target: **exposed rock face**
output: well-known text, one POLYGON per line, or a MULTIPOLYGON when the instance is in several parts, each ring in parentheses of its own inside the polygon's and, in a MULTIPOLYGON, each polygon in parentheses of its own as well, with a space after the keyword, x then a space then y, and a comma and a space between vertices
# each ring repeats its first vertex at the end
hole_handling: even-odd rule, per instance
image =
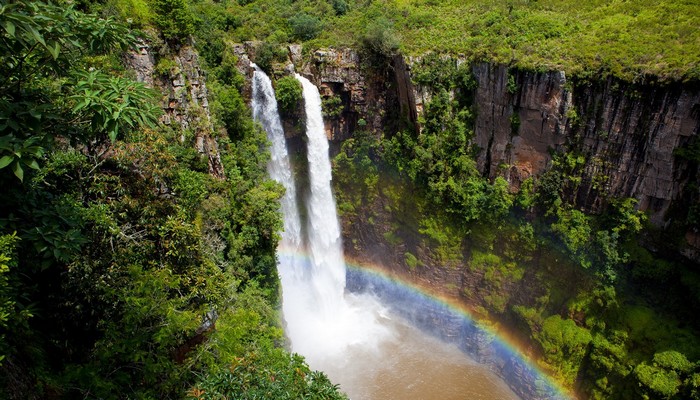
POLYGON ((350 138, 352 133, 358 128, 358 123, 361 114, 371 130, 378 130, 382 125, 381 113, 384 103, 382 95, 372 88, 361 70, 360 58, 357 52, 349 49, 337 50, 330 49, 315 51, 310 60, 300 66, 300 73, 308 78, 317 85, 322 96, 327 99, 335 96, 339 97, 342 111, 325 119, 327 135, 331 141, 340 141, 350 138))
POLYGON ((509 79, 508 71, 505 66, 482 63, 473 66, 472 70, 478 83, 475 99, 476 117, 475 128, 475 143, 481 149, 477 161, 478 168, 487 176, 494 177, 500 173, 508 179, 514 189, 517 189, 522 181, 532 175, 537 175, 545 171, 550 160, 549 151, 558 149, 566 143, 567 111, 571 106, 571 96, 564 87, 566 80, 563 72, 555 72, 536 74, 523 74, 516 85, 514 76, 509 79))
POLYGON ((635 88, 610 80, 585 87, 579 92, 574 93, 574 99, 582 117, 582 127, 573 131, 578 142, 571 146, 587 156, 585 179, 577 195, 580 203, 595 211, 601 206, 601 196, 632 197, 638 198, 640 209, 649 211, 653 222, 660 226, 667 218, 667 212, 673 201, 679 199, 686 184, 697 175, 697 168, 689 164, 675 154, 676 149, 686 145, 700 131, 700 92, 683 89, 680 85, 663 88, 645 87, 635 88), (603 184, 596 190, 596 181, 603 184))
MULTIPOLYGON (((504 65, 481 63, 471 66, 478 85, 473 97, 476 116, 474 143, 480 150, 477 157, 478 168, 486 177, 504 176, 515 192, 528 177, 541 175, 548 169, 554 152, 573 152, 585 158, 581 182, 571 199, 580 207, 593 212, 601 211, 610 197, 632 197, 637 199, 639 209, 648 211, 652 222, 660 227, 669 222, 672 207, 686 208, 687 198, 682 199, 687 183, 698 180, 698 167, 677 156, 676 149, 689 145, 700 131, 700 91, 677 84, 668 86, 635 86, 612 79, 590 82, 570 80, 562 71, 539 72, 510 70, 504 65)), ((325 119, 328 137, 337 143, 350 137, 358 129, 392 134, 401 129, 418 129, 418 117, 431 98, 430 89, 413 85, 411 81, 411 64, 419 59, 394 58, 383 72, 363 65, 360 53, 350 49, 323 49, 305 57, 298 46, 290 46, 288 63, 279 67, 275 74, 287 74, 296 70, 319 86, 322 97, 339 97, 342 111, 325 119)), ((249 71, 250 65, 247 54, 254 53, 255 44, 247 43, 236 48, 242 72, 249 71)), ((288 135, 295 136, 301 134, 300 124, 287 120, 288 135)), ((700 248, 693 248, 688 254, 700 254, 700 248)))
POLYGON ((184 129, 192 129, 195 134, 195 145, 198 152, 207 156, 210 174, 223 179, 224 173, 218 150, 218 144, 214 136, 208 101, 208 95, 204 75, 200 65, 196 51, 190 46, 181 46, 174 55, 175 66, 162 76, 156 72, 156 56, 148 43, 142 41, 137 51, 128 53, 125 60, 128 67, 136 73, 137 80, 151 87, 157 88, 165 94, 162 105, 164 112, 160 121, 167 125, 177 123, 184 129))
POLYGON ((540 174, 547 169, 551 150, 573 151, 586 157, 582 183, 574 197, 578 204, 592 211, 599 211, 608 197, 635 197, 639 202, 639 208, 650 212, 652 223, 663 225, 671 203, 679 198, 687 180, 696 175, 691 166, 674 155, 674 150, 686 144, 700 130, 700 92, 684 89, 678 85, 660 88, 648 86, 634 87, 612 79, 592 84, 577 82, 567 85, 564 72, 513 72, 511 77, 504 66, 480 64, 472 68, 479 85, 476 94, 477 117, 475 127, 475 142, 482 150, 478 159, 479 169, 488 176, 504 175, 515 189, 527 177, 540 174))
MULTIPOLYGON (((371 69, 364 64, 360 53, 352 49, 320 49, 305 58, 302 54, 300 45, 289 45, 288 50, 288 58, 285 63, 274 64, 273 78, 298 72, 318 86, 322 97, 326 100, 336 98, 335 103, 325 119, 327 137, 337 145, 344 140, 349 139, 356 130, 365 130, 371 132, 379 132, 392 128, 414 128, 417 120, 414 95, 410 78, 409 69, 402 57, 398 56, 391 60, 392 68, 380 71, 371 69), (407 121, 407 123, 397 125, 397 121, 407 121)), ((244 97, 250 98, 250 81, 252 77, 252 60, 260 43, 248 42, 234 45, 234 52, 238 59, 237 68, 248 78, 243 93, 244 97)), ((303 134, 300 122, 301 115, 292 115, 284 121, 286 134, 290 137, 295 137, 303 134)))

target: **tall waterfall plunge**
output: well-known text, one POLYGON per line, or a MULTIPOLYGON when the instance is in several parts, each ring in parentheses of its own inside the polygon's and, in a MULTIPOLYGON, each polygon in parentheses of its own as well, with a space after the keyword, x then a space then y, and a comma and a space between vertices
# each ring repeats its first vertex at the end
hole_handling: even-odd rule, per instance
POLYGON ((267 76, 256 68, 253 80, 253 117, 264 126, 271 144, 271 160, 268 166, 269 175, 287 189, 281 203, 285 229, 278 251, 279 262, 278 267, 282 283, 285 327, 293 351, 303 355, 312 368, 322 370, 355 400, 409 398, 436 399, 462 399, 466 398, 505 399, 515 398, 506 389, 492 390, 500 384, 482 368, 478 368, 458 350, 423 334, 383 307, 376 298, 366 294, 348 293, 345 289, 346 270, 342 250, 341 234, 331 188, 331 170, 321 110, 321 101, 317 88, 302 76, 296 76, 302 85, 306 108, 309 187, 305 197, 306 229, 302 229, 297 192, 271 82, 267 76), (493 393, 493 397, 484 397, 482 393, 493 393))
POLYGON ((331 168, 321 109, 321 100, 317 87, 299 75, 295 76, 302 84, 306 108, 307 149, 309 169, 309 191, 306 202, 306 237, 302 236, 297 192, 272 85, 269 78, 256 67, 253 78, 253 94, 252 105, 254 118, 262 124, 271 143, 271 158, 268 168, 271 177, 285 186, 286 192, 281 202, 285 230, 278 251, 279 262, 278 267, 282 284, 285 327, 293 351, 305 356, 312 368, 329 372, 334 369, 342 371, 348 348, 357 345, 371 350, 390 335, 390 330, 380 323, 382 308, 372 296, 345 294, 345 268, 339 224, 331 188, 331 168), (308 258, 301 256, 308 253, 308 258))

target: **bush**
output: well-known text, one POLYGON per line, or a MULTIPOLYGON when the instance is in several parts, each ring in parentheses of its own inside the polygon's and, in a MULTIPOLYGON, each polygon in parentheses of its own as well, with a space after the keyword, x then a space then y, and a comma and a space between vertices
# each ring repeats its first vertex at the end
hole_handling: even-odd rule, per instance
POLYGON ((341 97, 337 96, 329 96, 322 99, 323 116, 327 118, 339 118, 344 110, 344 106, 341 97))
POLYGON ((231 138, 238 138, 247 130, 248 116, 249 112, 243 99, 237 89, 231 87, 225 86, 217 88, 213 86, 216 90, 216 97, 218 101, 214 109, 220 121, 222 122, 231 138))
POLYGON ((294 16, 289 19, 289 24, 292 30, 293 36, 297 39, 303 41, 313 39, 321 32, 323 25, 320 19, 314 16, 308 14, 302 13, 294 16))
POLYGON ((276 82, 276 88, 275 92, 279 109, 282 114, 289 114, 295 111, 299 105, 303 97, 303 90, 299 81, 292 76, 287 76, 280 79, 276 82))
POLYGON ((146 26, 150 21, 152 17, 147 1, 143 0, 112 0, 105 5, 108 7, 114 7, 124 19, 129 19, 133 26, 140 27, 146 26))
POLYGON ((181 40, 185 39, 190 35, 194 33, 194 19, 189 9, 185 0, 154 0, 153 7, 156 14, 154 22, 156 26, 161 32, 164 38, 168 40, 181 40))
POLYGON ((349 9, 349 7, 346 1, 344 0, 332 0, 331 3, 335 12, 336 12, 336 15, 342 15, 346 14, 349 9))
POLYGON ((286 49, 281 48, 278 44, 265 41, 256 51, 254 57, 255 64, 269 75, 272 75, 272 62, 283 60, 287 55, 286 49))
POLYGON ((367 29, 362 39, 364 45, 368 50, 376 55, 387 57, 389 57, 397 53, 399 46, 399 41, 393 29, 392 22, 387 19, 382 17, 374 21, 367 26, 367 29))

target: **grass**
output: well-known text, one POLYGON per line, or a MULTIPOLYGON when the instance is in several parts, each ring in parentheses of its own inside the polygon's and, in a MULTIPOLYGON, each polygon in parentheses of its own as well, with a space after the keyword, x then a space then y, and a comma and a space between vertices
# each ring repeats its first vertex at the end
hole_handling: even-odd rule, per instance
POLYGON ((468 59, 503 63, 526 69, 547 70, 554 69, 577 75, 611 75, 631 81, 652 77, 663 81, 700 79, 700 9, 693 0, 578 1, 572 0, 512 0, 500 2, 483 0, 348 0, 349 10, 345 15, 336 15, 329 1, 321 0, 256 0, 244 6, 235 1, 223 2, 222 9, 236 15, 237 26, 229 31, 230 40, 239 41, 255 39, 283 42, 294 37, 289 21, 296 15, 303 13, 319 18, 324 29, 317 36, 305 42, 308 48, 327 46, 355 46, 360 44, 368 26, 378 19, 388 19, 387 27, 398 38, 400 51, 409 56, 421 55, 431 51, 451 53, 468 59))

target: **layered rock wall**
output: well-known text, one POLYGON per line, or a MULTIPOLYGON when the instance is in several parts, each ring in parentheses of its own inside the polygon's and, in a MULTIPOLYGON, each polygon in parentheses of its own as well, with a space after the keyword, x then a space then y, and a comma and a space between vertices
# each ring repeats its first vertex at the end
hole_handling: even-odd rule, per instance
MULTIPOLYGON (((648 212, 653 223, 660 227, 669 222, 669 211, 683 196, 688 182, 697 182, 698 167, 677 156, 677 149, 689 145, 700 131, 700 91, 679 84, 663 86, 629 84, 612 79, 585 81, 569 79, 562 71, 539 72, 514 70, 500 64, 478 63, 471 66, 478 85, 473 94, 475 116, 473 144, 478 148, 477 163, 479 170, 488 177, 504 176, 515 192, 526 178, 543 174, 551 166, 552 154, 559 152, 572 152, 585 158, 580 184, 570 200, 588 211, 600 212, 610 197, 636 197, 640 209, 648 212)), ((411 80, 411 67, 418 59, 403 60, 399 55, 388 61, 386 69, 368 67, 358 52, 350 49, 324 49, 304 56, 298 46, 289 46, 289 61, 278 66, 275 73, 280 75, 297 71, 315 83, 325 98, 339 97, 342 109, 339 114, 326 119, 327 136, 336 143, 347 139, 358 129, 391 134, 400 129, 419 129, 418 118, 431 97, 431 88, 414 86, 411 80)), ((247 55, 254 51, 255 44, 238 45, 239 58, 247 61, 240 70, 245 71, 251 65, 247 55)), ((290 124, 291 135, 301 134, 298 123, 296 129, 290 124)))
POLYGON ((687 182, 697 177, 697 168, 676 155, 676 149, 687 145, 700 129, 700 92, 674 85, 664 87, 634 86, 610 79, 599 82, 568 82, 563 72, 540 73, 516 71, 510 72, 503 65, 477 64, 472 69, 479 84, 476 94, 475 142, 481 149, 478 158, 478 168, 488 177, 504 175, 515 189, 525 178, 546 172, 553 151, 574 152, 585 157, 582 181, 574 197, 577 204, 591 211, 599 211, 609 197, 635 197, 639 202, 639 208, 649 212, 652 222, 661 226, 668 218, 667 213, 673 202, 679 199, 687 182))

